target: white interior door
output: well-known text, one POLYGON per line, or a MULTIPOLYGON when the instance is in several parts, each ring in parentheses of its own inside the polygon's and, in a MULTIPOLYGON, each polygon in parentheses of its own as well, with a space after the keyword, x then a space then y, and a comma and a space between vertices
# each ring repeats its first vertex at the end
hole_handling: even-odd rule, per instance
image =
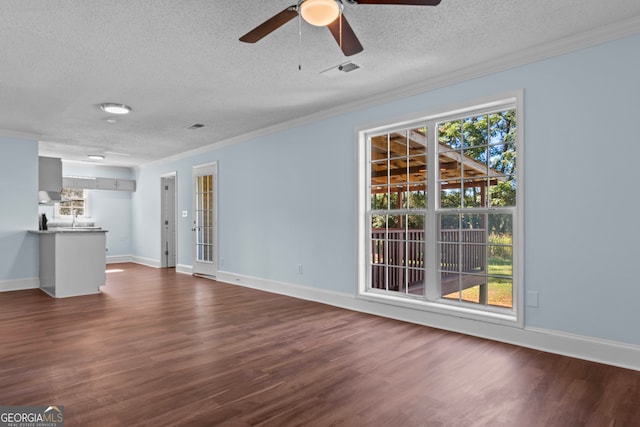
POLYGON ((161 240, 162 244, 161 251, 161 267, 176 267, 176 175, 161 177, 161 240))
POLYGON ((194 234, 193 243, 193 273, 202 275, 213 276, 217 273, 217 163, 194 167, 193 172, 194 189, 193 196, 193 230, 194 234))

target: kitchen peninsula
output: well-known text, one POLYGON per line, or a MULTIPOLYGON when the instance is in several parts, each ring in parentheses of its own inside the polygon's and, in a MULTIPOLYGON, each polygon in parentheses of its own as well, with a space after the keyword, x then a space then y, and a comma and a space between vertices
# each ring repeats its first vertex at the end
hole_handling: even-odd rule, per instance
POLYGON ((106 257, 105 253, 106 241, 106 231, 95 227, 77 228, 52 228, 48 230, 29 232, 39 234, 40 278, 40 289, 52 297, 60 298, 100 293, 100 287, 106 284, 106 257))

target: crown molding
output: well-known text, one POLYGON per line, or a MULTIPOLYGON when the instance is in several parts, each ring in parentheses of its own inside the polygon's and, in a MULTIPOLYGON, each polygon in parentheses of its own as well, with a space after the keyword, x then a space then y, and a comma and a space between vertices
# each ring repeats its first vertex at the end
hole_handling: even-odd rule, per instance
POLYGON ((142 164, 136 167, 159 164, 182 159, 226 147, 299 126, 352 112, 358 110, 435 90, 444 87, 536 62, 634 35, 640 34, 640 16, 607 26, 598 28, 527 48, 519 52, 488 60, 482 63, 439 76, 433 77, 420 82, 395 89, 356 101, 327 109, 308 115, 293 119, 237 136, 222 140, 214 143, 165 158, 142 164))
MULTIPOLYGON (((640 17, 636 17, 608 26, 595 29, 531 47, 512 54, 490 59, 484 62, 449 73, 427 79, 419 83, 407 85, 401 88, 372 96, 360 101, 349 104, 344 104, 340 107, 331 110, 330 114, 326 111, 313 115, 314 120, 342 114, 351 111, 401 99, 477 78, 486 76, 576 51, 638 34, 640 34, 640 17)), ((306 116, 307 120, 313 116, 306 116)))

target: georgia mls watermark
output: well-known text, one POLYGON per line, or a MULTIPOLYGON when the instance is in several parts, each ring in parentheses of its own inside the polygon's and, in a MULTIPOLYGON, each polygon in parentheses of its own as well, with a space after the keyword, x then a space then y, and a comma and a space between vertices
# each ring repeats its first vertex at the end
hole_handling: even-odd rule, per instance
POLYGON ((0 406, 0 427, 64 427, 64 406, 0 406))

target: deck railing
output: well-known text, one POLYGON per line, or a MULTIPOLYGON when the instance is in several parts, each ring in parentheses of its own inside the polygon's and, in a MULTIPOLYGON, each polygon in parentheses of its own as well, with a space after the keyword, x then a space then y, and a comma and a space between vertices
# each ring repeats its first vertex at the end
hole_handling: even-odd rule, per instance
POLYGON ((471 272, 480 269, 484 272, 485 260, 486 237, 484 229, 447 229, 441 231, 440 248, 440 267, 441 271, 450 272, 471 272))
MULTIPOLYGON (((389 276, 388 285, 389 290, 401 291, 406 290, 405 285, 424 282, 425 260, 425 234, 423 229, 373 229, 372 234, 372 259, 372 287, 377 288, 386 288, 386 282, 387 267, 389 276)), ((439 268, 442 275, 453 274, 464 272, 485 271, 486 259, 486 235, 484 229, 447 229, 440 232, 439 248, 440 254, 440 264, 439 268)))

